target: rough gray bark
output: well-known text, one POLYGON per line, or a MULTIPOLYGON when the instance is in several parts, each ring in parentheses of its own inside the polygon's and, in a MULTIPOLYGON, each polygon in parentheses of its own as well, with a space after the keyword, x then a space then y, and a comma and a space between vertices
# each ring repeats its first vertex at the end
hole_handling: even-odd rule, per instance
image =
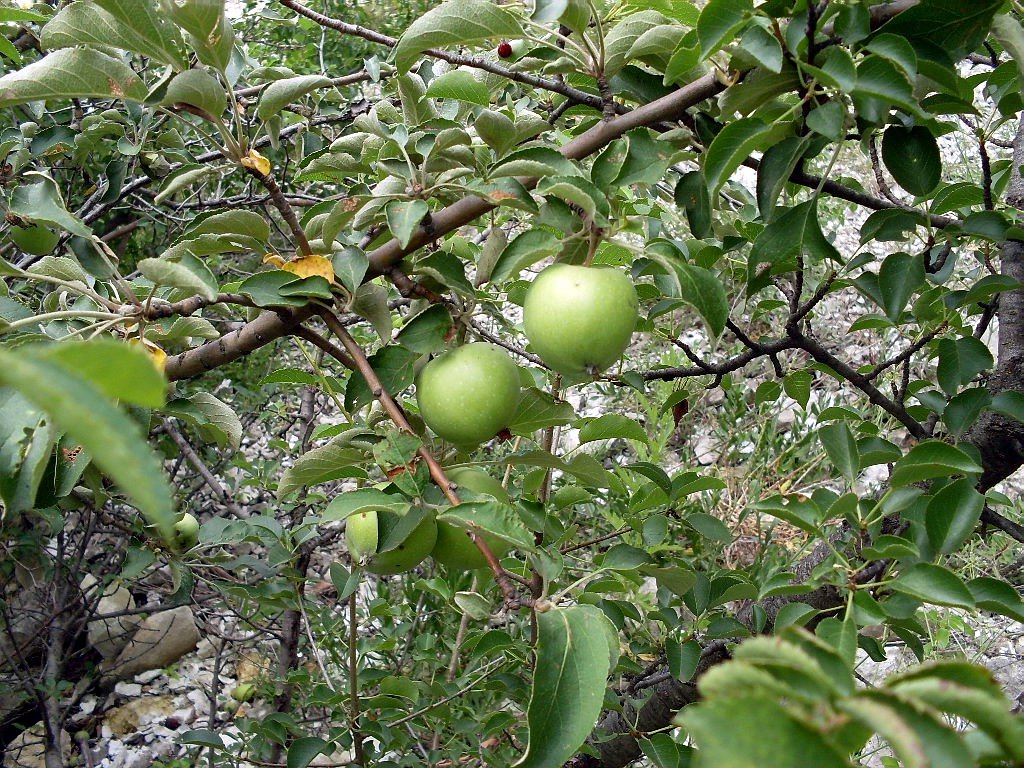
MULTIPOLYGON (((967 441, 976 446, 981 454, 985 470, 979 486, 982 491, 987 490, 1016 471, 1024 462, 1024 423, 1001 415, 989 412, 983 415, 967 435, 967 441)), ((1013 290, 999 294, 997 311, 998 327, 997 363, 986 387, 993 395, 1012 390, 1024 390, 1024 290, 1013 290)), ((1021 171, 1024 160, 1024 119, 1021 119, 1013 142, 1014 152, 1006 199, 1007 204, 1024 211, 1024 176, 1021 171)), ((1000 273, 1024 285, 1024 242, 1009 239, 1000 250, 1000 273)))

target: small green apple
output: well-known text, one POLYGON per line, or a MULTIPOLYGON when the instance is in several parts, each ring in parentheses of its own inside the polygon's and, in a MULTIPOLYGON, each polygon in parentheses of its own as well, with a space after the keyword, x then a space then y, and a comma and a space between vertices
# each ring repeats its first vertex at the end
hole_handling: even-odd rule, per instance
POLYGON ((8 233, 10 238, 19 249, 29 254, 43 256, 52 253, 59 242, 60 234, 40 225, 31 224, 25 227, 11 225, 8 233))
POLYGON ((198 541, 198 536, 200 525, 196 517, 189 513, 184 513, 181 519, 174 524, 175 537, 178 543, 184 548, 188 549, 195 545, 198 541))
POLYGON ((436 542, 437 524, 433 517, 425 517, 396 548, 380 553, 377 548, 388 530, 398 524, 401 515, 384 510, 367 510, 358 512, 346 518, 346 543, 355 560, 362 563, 367 570, 378 575, 396 574, 410 570, 424 560, 432 551, 436 542))
POLYGON ((231 697, 238 702, 248 702, 254 700, 256 693, 256 689, 254 685, 250 683, 241 683, 233 688, 230 693, 231 697))
POLYGON ((427 426, 442 438, 460 446, 475 446, 491 438, 508 425, 518 403, 520 392, 518 367, 503 350, 489 343, 475 342, 455 348, 430 361, 418 374, 416 393, 420 414, 427 426))
POLYGON ((628 345, 637 320, 638 300, 633 283, 626 274, 616 269, 554 264, 543 270, 528 288, 524 302, 523 323, 526 335, 533 348, 546 364, 563 375, 575 379, 590 377, 606 369, 619 359, 628 345))

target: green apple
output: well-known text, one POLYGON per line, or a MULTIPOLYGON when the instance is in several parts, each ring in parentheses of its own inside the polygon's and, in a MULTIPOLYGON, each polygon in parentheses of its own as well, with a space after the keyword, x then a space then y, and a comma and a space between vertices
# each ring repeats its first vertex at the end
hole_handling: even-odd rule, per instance
MULTIPOLYGON (((431 557, 451 570, 469 570, 487 567, 487 561, 470 536, 468 530, 442 521, 437 524, 436 542, 431 557)), ((508 550, 510 544, 492 534, 484 533, 483 538, 489 549, 500 559, 508 550)))
POLYGON ((53 252, 59 242, 60 234, 40 225, 31 224, 25 227, 11 225, 8 233, 11 239, 18 248, 24 252, 34 255, 47 255, 53 252))
POLYGON ((399 523, 402 516, 385 510, 367 510, 358 512, 346 518, 346 542, 354 559, 372 573, 383 575, 395 574, 410 570, 424 560, 433 550, 437 535, 437 525, 433 517, 425 517, 397 547, 384 552, 378 552, 379 543, 384 540, 388 531, 399 523))
POLYGON ((230 694, 233 699, 239 702, 248 702, 254 700, 256 693, 256 689, 254 685, 250 683, 242 683, 237 685, 231 690, 230 694))
POLYGON ((532 347, 545 363, 557 372, 574 379, 590 377, 606 369, 619 360, 629 343, 637 319, 638 299, 633 283, 626 274, 616 269, 554 264, 543 270, 528 288, 524 302, 523 319, 525 333, 532 347))
POLYGON ((518 403, 520 392, 518 367, 503 350, 489 343, 477 342, 457 347, 430 361, 418 374, 416 392, 420 414, 428 427, 440 437, 460 446, 475 446, 491 438, 508 425, 518 403))
MULTIPOLYGON (((432 554, 433 558, 451 570, 468 570, 486 567, 487 563, 483 555, 469 536, 466 529, 444 522, 438 522, 437 540, 432 554)), ((461 466, 445 469, 447 477, 458 485, 460 490, 464 489, 478 495, 489 496, 506 505, 511 503, 508 493, 497 479, 476 467, 461 466)), ((510 545, 498 537, 484 533, 484 541, 495 555, 500 558, 508 551, 510 545)), ((466 497, 460 494, 465 502, 466 497)))
POLYGON ((198 541, 198 536, 200 525, 196 517, 189 513, 185 513, 180 520, 174 524, 175 537, 178 543, 184 548, 188 549, 195 545, 198 541))

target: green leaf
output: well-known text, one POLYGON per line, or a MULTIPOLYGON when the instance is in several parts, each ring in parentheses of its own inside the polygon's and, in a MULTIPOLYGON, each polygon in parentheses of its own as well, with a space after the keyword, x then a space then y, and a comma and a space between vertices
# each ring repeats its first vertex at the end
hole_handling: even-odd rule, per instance
POLYGON ((150 280, 156 285, 163 285, 181 289, 210 301, 216 300, 217 294, 217 286, 209 283, 203 276, 188 268, 185 264, 157 258, 147 258, 139 261, 137 266, 143 276, 150 280))
POLYGON ((522 390, 516 410, 511 419, 508 428, 513 435, 528 437, 533 435, 539 430, 554 426, 561 426, 571 423, 576 417, 575 412, 570 404, 536 388, 530 387, 522 390))
POLYGON ((553 148, 542 146, 536 146, 518 150, 507 156, 494 166, 490 172, 490 179, 512 176, 544 177, 555 175, 569 176, 578 175, 579 170, 569 159, 553 148))
POLYGON ((565 608, 554 608, 537 614, 539 636, 533 686, 527 712, 529 739, 526 753, 515 764, 516 768, 559 768, 578 750, 594 727, 601 712, 608 675, 618 654, 618 642, 614 628, 601 610, 588 604, 565 608))
POLYGON ((646 738, 639 739, 638 743, 644 754, 655 768, 688 768, 692 763, 693 756, 695 749, 678 743, 668 733, 655 733, 646 738))
POLYGON ((903 252, 893 254, 887 257, 879 270, 878 283, 883 309, 890 320, 897 323, 908 300, 915 290, 921 287, 925 281, 925 272, 922 259, 903 252))
POLYGON ((962 478, 943 487, 930 500, 925 513, 925 527, 929 541, 936 552, 947 555, 958 550, 974 530, 978 523, 985 504, 985 497, 975 489, 973 480, 962 478))
POLYGON ((579 443, 583 444, 594 441, 621 438, 647 443, 648 439, 647 433, 641 425, 631 418, 615 413, 609 413, 587 421, 581 427, 579 433, 579 443))
POLYGON ((220 118, 224 111, 227 101, 226 91, 219 81, 203 69, 190 69, 176 75, 168 85, 162 104, 172 105, 183 103, 197 107, 215 118, 220 118))
POLYGON ((249 296, 258 307, 280 307, 285 306, 298 307, 303 306, 307 303, 307 299, 300 296, 289 296, 281 292, 283 287, 296 282, 296 274, 282 270, 272 270, 257 273, 244 280, 238 288, 239 293, 249 296))
POLYGON ((988 577, 979 577, 967 582, 967 586, 975 600, 978 608, 1010 617, 1019 622, 1024 622, 1024 601, 1015 589, 1006 582, 1001 580, 988 577))
POLYGON ((443 348, 445 338, 452 326, 452 319, 446 307, 442 305, 432 305, 408 320, 396 337, 396 341, 404 347, 414 352, 421 353, 434 353, 439 351, 443 348))
POLYGON ((202 417, 202 422, 197 425, 201 435, 216 442, 220 445, 226 445, 236 450, 239 448, 243 429, 240 419, 231 407, 208 392, 197 392, 188 399, 192 406, 202 417))
POLYGON ((147 91, 145 84, 133 70, 120 60, 89 48, 64 48, 48 55, 23 68, 0 77, 0 108, 33 101, 79 97, 126 99, 137 102, 144 101, 147 91))
MULTIPOLYGON (((838 251, 823 235, 818 218, 816 199, 809 199, 773 219, 755 239, 748 258, 748 279, 751 283, 751 290, 759 283, 758 275, 762 273, 761 264, 780 265, 786 269, 794 269, 795 263, 790 263, 800 254, 806 252, 819 259, 831 259, 842 261, 838 251)), ((767 279, 762 276, 761 281, 767 279)))
POLYGON ((685 643, 680 643, 672 639, 666 639, 665 648, 669 669, 673 677, 682 682, 687 682, 691 680, 696 670, 702 651, 700 644, 695 640, 691 640, 685 643))
POLYGON ((892 589, 931 604, 971 609, 975 609, 975 601, 969 589, 958 576, 946 568, 929 563, 919 563, 901 572, 892 583, 892 589))
POLYGON ((353 463, 367 460, 366 454, 349 446, 331 443, 311 450, 296 459, 293 465, 283 472, 277 491, 277 498, 284 499, 292 493, 303 488, 335 480, 353 478, 364 479, 368 477, 366 470, 353 463))
POLYGON ((38 356, 37 350, 23 346, 15 353, 0 348, 0 384, 15 388, 27 399, 48 413, 63 432, 83 446, 98 467, 112 478, 167 541, 173 541, 173 524, 175 520, 170 491, 163 469, 146 442, 137 424, 111 403, 107 395, 86 378, 71 373, 57 362, 38 356))
POLYGON ((92 231, 83 221, 68 211, 55 181, 43 173, 30 172, 23 175, 27 178, 40 179, 36 183, 18 185, 13 194, 9 206, 10 211, 18 216, 34 222, 49 223, 66 230, 72 234, 87 238, 91 237, 92 231))
MULTIPOLYGON (((644 10, 624 17, 607 32, 605 40, 606 60, 605 74, 609 79, 622 71, 626 64, 633 58, 631 52, 635 45, 644 34, 663 26, 667 19, 658 12, 651 10, 644 10)), ((672 51, 664 45, 666 41, 663 38, 661 48, 666 55, 672 51)), ((678 32, 678 27, 673 28, 678 32)))
MULTIPOLYGON (((715 137, 705 153, 703 170, 708 189, 712 196, 716 195, 721 187, 746 158, 755 150, 766 148, 780 139, 778 127, 766 123, 756 118, 742 118, 728 124, 715 137)), ((705 14, 711 6, 705 7, 705 14)))
POLYGON ((482 109, 477 115, 474 122, 474 127, 482 140, 493 149, 499 157, 515 144, 515 130, 513 121, 503 114, 489 109, 482 109))
POLYGON ((873 691, 841 701, 838 705, 841 710, 852 715, 870 730, 878 733, 887 741, 906 768, 972 768, 974 762, 956 733, 943 725, 932 710, 919 706, 915 708, 908 702, 884 691, 873 691))
POLYGON ((776 74, 781 72, 783 60, 782 48, 777 38, 761 26, 754 24, 749 26, 742 36, 739 47, 764 68, 776 74))
POLYGON ((679 298, 694 307, 703 320, 712 336, 717 339, 723 332, 728 319, 729 307, 728 297, 722 281, 712 272, 701 267, 688 264, 679 260, 673 260, 672 265, 675 270, 679 286, 679 298))
POLYGON ((950 395, 955 394, 960 386, 970 382, 980 373, 992 367, 994 360, 990 350, 982 341, 971 336, 954 339, 941 339, 938 343, 938 356, 937 379, 944 392, 950 395))
POLYGON ((894 487, 909 485, 924 480, 956 474, 970 474, 979 473, 983 470, 974 460, 958 448, 933 439, 922 442, 915 446, 902 458, 896 462, 890 481, 894 487))
POLYGON ((432 80, 426 92, 427 97, 453 99, 485 107, 490 104, 491 98, 489 89, 485 83, 477 79, 471 72, 464 70, 452 70, 432 80))
POLYGON ((159 4, 142 0, 94 0, 90 3, 80 0, 63 7, 42 29, 40 42, 44 50, 52 50, 80 45, 111 46, 149 57, 180 70, 188 68, 188 63, 183 53, 180 31, 160 12, 159 4))
POLYGON ((607 196, 590 180, 581 176, 547 176, 540 181, 536 188, 537 195, 551 195, 579 208, 599 226, 606 226, 611 211, 607 196))
POLYGON ((57 434, 55 427, 40 408, 35 407, 17 392, 5 388, 0 390, 0 499, 3 503, 3 510, 0 517, 10 523, 14 516, 33 508, 36 504, 37 492, 50 461, 57 434))
POLYGON ((328 743, 322 739, 315 737, 303 737, 293 741, 288 748, 286 762, 287 768, 306 768, 318 754, 327 754, 328 743))
POLYGON ((534 228, 521 233, 507 245, 498 258, 489 277, 489 282, 499 283, 511 278, 516 278, 523 269, 543 259, 556 254, 561 248, 561 244, 552 233, 544 229, 534 228))
POLYGON ((985 38, 994 15, 1003 4, 1000 0, 975 0, 966 6, 959 0, 922 0, 924 1, 899 13, 880 28, 879 32, 888 33, 905 38, 912 43, 919 41, 936 50, 941 50, 953 60, 958 60, 977 48, 985 38))
POLYGON ((1005 698, 990 690, 983 690, 946 679, 922 678, 896 682, 891 688, 903 697, 922 702, 940 711, 956 715, 976 724, 998 742, 1015 762, 1024 762, 1024 722, 1009 712, 1005 698))
POLYGON ((178 742, 184 744, 190 744, 208 747, 215 749, 224 749, 225 745, 219 734, 214 731, 206 729, 188 730, 178 738, 178 742))
POLYGON ((763 155, 757 173, 756 191, 758 206, 762 219, 766 222, 771 221, 777 201, 790 177, 804 153, 810 141, 809 136, 789 137, 767 149, 763 155))
POLYGON ((277 114, 287 105, 313 91, 330 86, 333 82, 330 78, 320 75, 304 75, 274 81, 262 92, 257 109, 257 114, 260 119, 265 121, 277 114))
POLYGON ((704 59, 711 53, 717 50, 731 38, 744 22, 753 9, 752 0, 709 0, 698 19, 696 28, 700 42, 700 60, 704 59))
POLYGON ((533 536, 511 506, 495 500, 466 502, 455 507, 451 507, 438 516, 439 521, 451 523, 461 528, 482 530, 512 544, 515 548, 528 552, 536 549, 533 536))
POLYGON ((407 246, 418 229, 424 218, 429 212, 429 205, 423 200, 418 199, 410 201, 390 201, 385 208, 388 225, 392 233, 399 241, 403 248, 407 246))
POLYGON ((852 92, 859 109, 864 98, 876 100, 885 105, 893 104, 915 114, 920 110, 914 101, 912 85, 904 73, 886 58, 873 54, 861 60, 857 70, 857 86, 852 92))
POLYGON ((1016 391, 1008 391, 997 394, 993 399, 991 409, 995 412, 1008 417, 1024 422, 1024 392, 1016 391))
POLYGON ((813 381, 813 376, 811 372, 806 370, 798 370, 787 374, 783 380, 783 388, 786 394, 795 401, 802 407, 806 407, 809 400, 811 388, 813 381))
MULTIPOLYGON (((385 391, 395 396, 411 385, 414 379, 414 372, 412 363, 415 358, 413 354, 399 345, 389 345, 381 348, 369 358, 372 368, 379 378, 385 391)), ((345 397, 345 405, 348 410, 355 410, 372 401, 374 397, 369 386, 361 374, 353 373, 349 379, 345 397)))
POLYGON ((962 391, 951 398, 942 412, 942 417, 950 433, 955 436, 963 435, 976 421, 981 414, 992 403, 992 398, 988 391, 981 387, 974 387, 962 391))
POLYGON ((941 179, 942 166, 940 152, 935 138, 927 128, 918 125, 910 129, 894 124, 885 130, 882 143, 882 160, 898 184, 909 192, 917 196, 924 196, 933 191, 941 179))
POLYGON ((395 64, 400 73, 407 72, 422 52, 430 48, 442 48, 451 44, 468 45, 494 39, 523 37, 523 30, 514 15, 486 0, 448 0, 429 11, 411 24, 399 40, 394 50, 395 64))
POLYGON ((748 695, 741 697, 718 698, 688 706, 676 718, 686 729, 696 743, 702 764, 716 768, 749 768, 753 766, 770 766, 774 768, 807 768, 809 756, 813 756, 814 768, 848 768, 848 760, 834 748, 831 742, 811 727, 790 715, 771 689, 760 690, 748 688, 748 695))
POLYGON ((167 383, 150 358, 141 348, 107 338, 98 338, 90 341, 67 342, 39 348, 36 354, 42 359, 61 366, 70 375, 85 378, 111 400, 116 399, 144 407, 157 408, 164 404, 167 383))
POLYGON ((822 426, 817 432, 828 457, 839 472, 851 483, 856 479, 860 468, 860 459, 856 440, 849 426, 844 421, 822 426))
POLYGON ((702 175, 699 171, 690 171, 680 178, 674 190, 674 197, 676 204, 684 208, 691 233, 695 239, 702 239, 708 237, 712 232, 712 208, 709 194, 702 175))

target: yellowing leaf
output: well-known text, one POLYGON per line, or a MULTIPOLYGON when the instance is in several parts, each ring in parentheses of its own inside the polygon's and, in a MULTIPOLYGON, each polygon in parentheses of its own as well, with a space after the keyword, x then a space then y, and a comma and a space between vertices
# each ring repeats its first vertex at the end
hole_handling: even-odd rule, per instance
POLYGON ((271 169, 270 161, 254 149, 250 149, 248 155, 242 158, 240 162, 244 167, 253 169, 265 176, 269 174, 271 169))
POLYGON ((167 354, 163 349, 153 342, 146 339, 133 338, 127 342, 133 346, 140 346, 144 349, 159 372, 163 374, 165 370, 167 354))
POLYGON ((283 268, 286 263, 284 259, 277 254, 273 253, 267 253, 263 259, 263 263, 269 263, 278 268, 283 268))
POLYGON ((314 276, 321 276, 331 283, 334 283, 334 273, 331 261, 323 256, 319 255, 307 255, 295 259, 285 264, 281 268, 303 278, 314 276))

